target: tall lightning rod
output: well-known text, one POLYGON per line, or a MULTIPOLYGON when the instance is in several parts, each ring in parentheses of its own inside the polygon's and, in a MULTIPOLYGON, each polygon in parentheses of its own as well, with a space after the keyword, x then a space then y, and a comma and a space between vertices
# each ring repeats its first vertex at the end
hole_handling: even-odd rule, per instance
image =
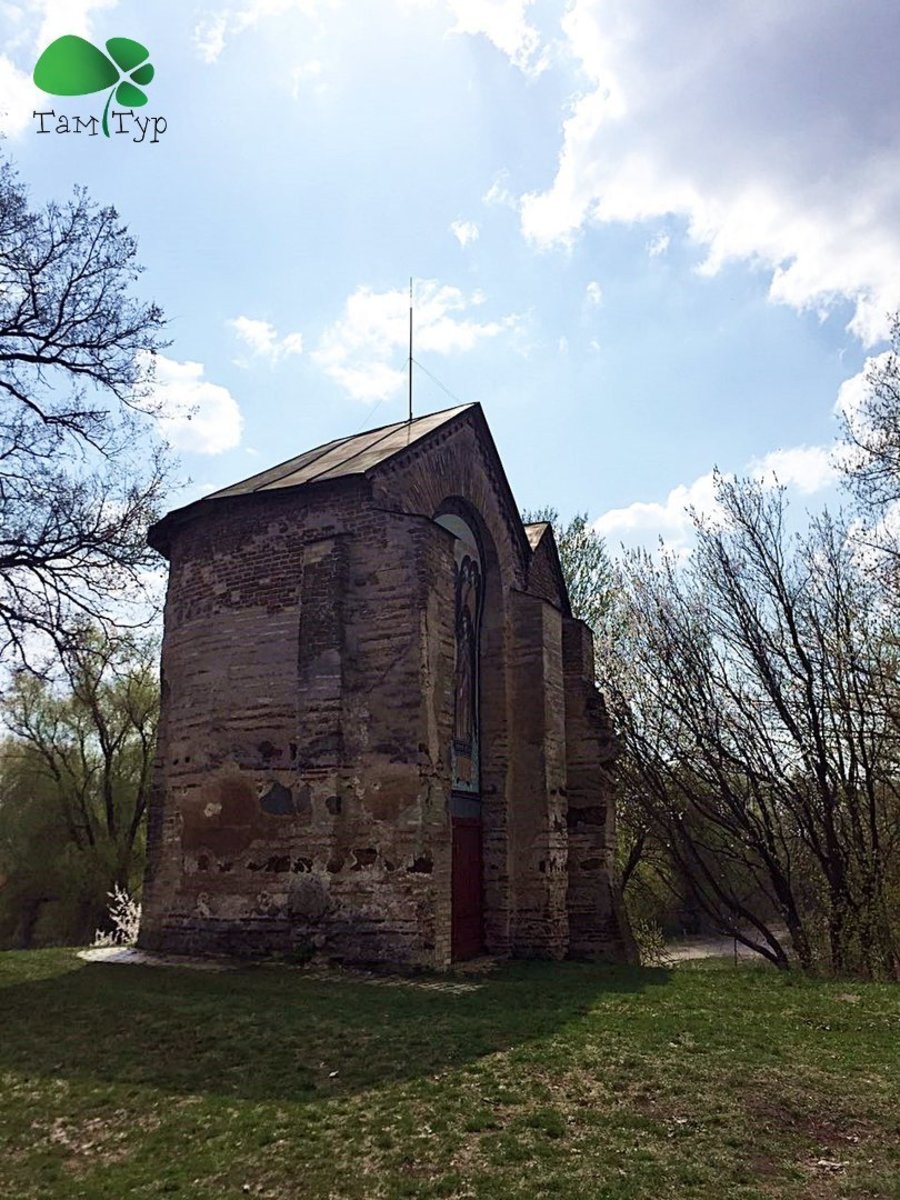
POLYGON ((409 378, 408 382, 409 390, 409 414, 408 419, 411 424, 413 417, 413 280, 411 276, 410 281, 409 329, 409 378))

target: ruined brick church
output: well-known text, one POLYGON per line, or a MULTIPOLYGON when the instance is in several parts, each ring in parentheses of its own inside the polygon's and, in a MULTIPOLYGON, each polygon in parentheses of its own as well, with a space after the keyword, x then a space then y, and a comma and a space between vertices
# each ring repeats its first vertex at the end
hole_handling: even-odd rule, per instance
POLYGON ((319 951, 333 960, 438 968, 479 954, 626 960, 632 951, 613 883, 614 809, 609 770, 615 747, 594 677, 591 630, 572 615, 552 530, 548 524, 523 525, 480 405, 471 404, 333 441, 167 515, 150 530, 150 543, 170 561, 162 662, 162 709, 140 947, 178 953, 264 954, 319 951))

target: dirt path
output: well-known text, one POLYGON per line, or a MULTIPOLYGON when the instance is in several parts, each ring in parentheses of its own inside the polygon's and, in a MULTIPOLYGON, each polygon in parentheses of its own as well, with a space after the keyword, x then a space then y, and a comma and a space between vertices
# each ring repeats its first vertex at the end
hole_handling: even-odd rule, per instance
POLYGON ((666 944, 664 958, 670 963, 713 957, 727 957, 741 961, 766 961, 761 955, 732 938, 716 935, 687 938, 683 940, 666 944))
MULTIPOLYGON (((238 964, 228 960, 215 960, 184 956, 176 956, 144 952, 134 947, 94 947, 79 951, 78 956, 89 961, 156 966, 185 966, 210 971, 234 970, 238 964)), ((662 962, 666 964, 715 957, 726 957, 739 962, 766 961, 763 957, 740 943, 735 944, 734 938, 720 936, 697 936, 666 944, 662 962)), ((484 959, 470 965, 466 974, 475 974, 494 965, 493 960, 484 959)), ((463 990, 473 989, 475 984, 456 984, 463 990)))

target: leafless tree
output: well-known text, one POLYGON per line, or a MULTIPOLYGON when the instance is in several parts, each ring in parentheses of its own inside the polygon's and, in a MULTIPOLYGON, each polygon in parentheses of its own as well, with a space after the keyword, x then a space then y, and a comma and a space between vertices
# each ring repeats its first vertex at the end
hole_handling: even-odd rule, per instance
POLYGON ((623 568, 624 633, 607 686, 625 746, 623 767, 675 869, 687 881, 699 906, 723 929, 784 968, 792 951, 804 966, 826 961, 835 971, 894 976, 900 963, 895 913, 897 856, 900 851, 900 744, 896 720, 898 652, 878 579, 864 568, 843 521, 823 514, 802 535, 788 533, 785 493, 754 482, 717 479, 720 519, 696 519, 697 547, 687 561, 632 555, 623 568))
POLYGON ((153 409, 147 365, 162 344, 163 316, 157 305, 137 299, 134 289, 141 270, 136 261, 136 245, 113 208, 96 206, 81 188, 65 203, 34 207, 9 162, 0 165, 0 656, 27 658, 33 634, 62 648, 84 620, 110 628, 116 604, 125 596, 134 600, 152 556, 145 545, 146 526, 155 518, 168 476, 165 452, 146 419, 153 409))
POLYGON ((843 430, 847 445, 842 464, 849 487, 870 520, 880 520, 887 508, 900 499, 900 313, 891 318, 890 349, 868 362, 865 374, 865 385, 859 405, 842 413, 843 430))

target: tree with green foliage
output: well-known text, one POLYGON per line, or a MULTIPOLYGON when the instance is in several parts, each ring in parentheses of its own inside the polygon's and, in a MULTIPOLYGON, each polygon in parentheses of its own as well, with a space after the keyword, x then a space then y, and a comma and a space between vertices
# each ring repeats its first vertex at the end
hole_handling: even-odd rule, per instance
POLYGON ((573 614, 590 625, 596 637, 605 635, 613 609, 613 570, 603 538, 589 525, 586 513, 576 514, 567 524, 561 523, 557 510, 547 507, 537 510, 523 512, 522 519, 527 524, 546 522, 552 525, 572 608, 573 614))
POLYGON ((57 680, 22 669, 15 673, 3 701, 2 718, 10 732, 0 748, 0 943, 27 945, 40 940, 85 941, 104 920, 108 893, 117 885, 132 891, 139 888, 143 870, 144 828, 158 716, 158 688, 155 647, 128 639, 111 639, 96 631, 86 632, 64 652, 57 680))

